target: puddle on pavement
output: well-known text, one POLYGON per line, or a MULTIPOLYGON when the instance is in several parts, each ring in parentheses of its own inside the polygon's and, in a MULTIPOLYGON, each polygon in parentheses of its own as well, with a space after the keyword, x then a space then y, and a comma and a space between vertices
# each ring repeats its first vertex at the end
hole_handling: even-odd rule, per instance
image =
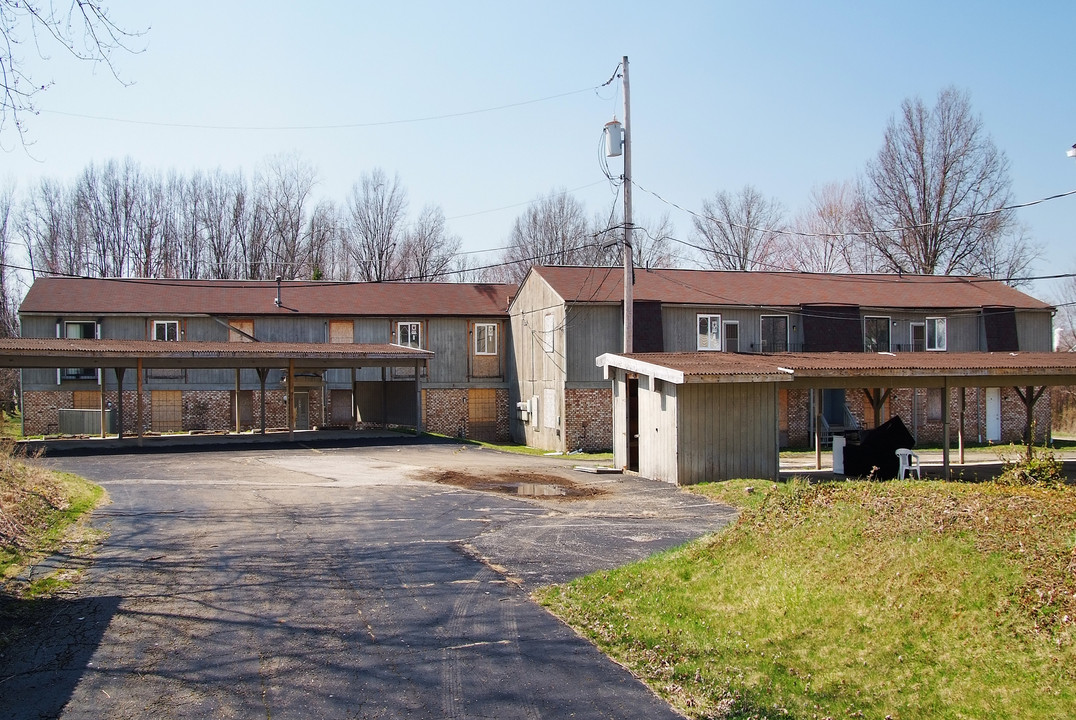
MULTIPOLYGON (((531 483, 520 483, 515 486, 515 494, 524 496, 535 497, 563 496, 567 495, 567 491, 564 487, 557 485, 547 485, 531 483)), ((509 493, 511 486, 506 486, 509 493)))
POLYGON ((607 490, 578 483, 570 479, 551 474, 516 472, 510 471, 492 475, 477 475, 466 472, 452 470, 434 473, 432 478, 435 482, 453 485, 470 489, 526 497, 548 499, 574 500, 599 497, 606 494, 607 490))

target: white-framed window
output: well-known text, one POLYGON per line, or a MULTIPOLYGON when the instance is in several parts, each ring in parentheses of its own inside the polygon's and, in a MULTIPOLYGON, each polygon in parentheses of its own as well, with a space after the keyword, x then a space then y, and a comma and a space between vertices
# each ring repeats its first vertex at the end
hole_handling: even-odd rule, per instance
POLYGON ((475 347, 475 355, 497 355, 497 323, 476 323, 474 331, 475 347))
POLYGON ((721 315, 697 314, 697 349, 701 351, 720 351, 722 347, 721 339, 722 335, 721 328, 722 330, 721 315))
POLYGON ((767 353, 788 352, 788 315, 763 315, 760 319, 760 330, 761 352, 767 353))
POLYGON ((931 351, 945 351, 947 346, 947 319, 944 317, 928 317, 926 320, 926 350, 931 351))
MULTIPOLYGON (((99 339, 99 325, 94 321, 64 321, 63 326, 63 337, 70 339, 99 339)), ((80 380, 99 379, 99 374, 96 368, 62 368, 58 380, 80 380)))
POLYGON ((153 340, 158 341, 179 341, 180 337, 179 328, 179 321, 175 320, 155 320, 153 323, 153 340))
POLYGON ((864 316, 864 352, 891 352, 891 318, 880 316, 864 316))
POLYGON ((418 349, 422 349, 421 338, 421 323, 417 322, 404 321, 397 323, 397 335, 396 344, 407 347, 418 349))

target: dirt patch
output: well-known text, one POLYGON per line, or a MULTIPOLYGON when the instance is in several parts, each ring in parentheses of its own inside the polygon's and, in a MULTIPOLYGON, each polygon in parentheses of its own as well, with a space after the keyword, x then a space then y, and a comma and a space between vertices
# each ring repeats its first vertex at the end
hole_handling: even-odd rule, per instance
POLYGON ((579 484, 569 479, 554 475, 527 472, 511 471, 487 475, 479 475, 458 471, 442 471, 434 474, 433 480, 438 483, 447 484, 474 490, 502 493, 515 496, 555 500, 574 500, 595 498, 606 494, 606 490, 579 484))

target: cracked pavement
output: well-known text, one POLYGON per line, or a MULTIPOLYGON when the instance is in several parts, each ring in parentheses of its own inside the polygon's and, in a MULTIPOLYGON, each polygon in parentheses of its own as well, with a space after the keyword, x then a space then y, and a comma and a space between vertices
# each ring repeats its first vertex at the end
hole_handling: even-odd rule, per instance
POLYGON ((0 718, 543 718, 672 718, 680 716, 627 672, 530 600, 529 590, 641 558, 720 528, 735 516, 732 510, 669 486, 638 478, 573 472, 571 460, 511 455, 465 445, 420 442, 410 445, 72 457, 46 461, 104 485, 113 501, 94 512, 93 525, 108 532, 73 598, 51 600, 33 640, 0 656, 0 718), (607 490, 602 496, 571 501, 520 497, 469 490, 424 479, 446 468, 480 474, 507 471, 553 473, 607 490))

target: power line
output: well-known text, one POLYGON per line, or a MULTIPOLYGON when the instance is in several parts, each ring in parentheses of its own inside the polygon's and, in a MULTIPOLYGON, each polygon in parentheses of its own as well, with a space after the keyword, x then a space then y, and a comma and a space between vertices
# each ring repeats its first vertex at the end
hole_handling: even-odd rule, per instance
POLYGON ((499 111, 536 104, 596 90, 601 86, 591 86, 580 89, 534 99, 485 108, 412 118, 382 121, 358 122, 318 125, 287 125, 265 126, 182 123, 139 120, 84 114, 55 110, 41 109, 42 112, 69 117, 92 120, 153 127, 223 131, 314 131, 368 128, 427 122, 456 118, 499 111))
POLYGON ((631 184, 667 205, 700 219, 743 230, 779 235, 786 235, 807 238, 823 238, 864 237, 879 234, 897 233, 952 223, 963 222, 979 218, 1030 207, 1070 196, 1076 195, 1076 189, 1027 202, 1020 203, 958 217, 940 219, 934 222, 923 223, 866 231, 849 231, 834 233, 805 232, 780 228, 763 228, 735 223, 693 211, 665 198, 659 194, 640 185, 633 180, 631 184))

